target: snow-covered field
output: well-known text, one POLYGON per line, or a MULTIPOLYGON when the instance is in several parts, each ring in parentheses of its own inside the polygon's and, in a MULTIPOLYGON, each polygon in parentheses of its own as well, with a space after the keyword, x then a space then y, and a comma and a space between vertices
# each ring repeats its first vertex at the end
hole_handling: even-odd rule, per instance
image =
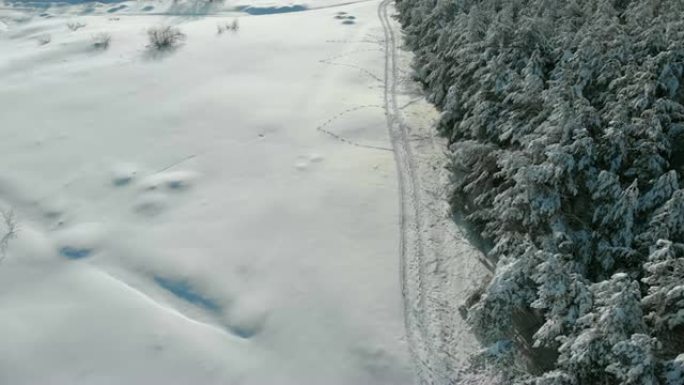
POLYGON ((18 2, 4 4, 0 16, 0 208, 14 210, 18 228, 0 268, 0 384, 408 384, 414 381, 405 335, 399 274, 397 181, 383 108, 383 32, 377 12, 379 2, 312 1, 293 5, 261 2, 216 4, 199 8, 188 3, 137 2, 51 6, 18 2), (173 51, 158 52, 147 47, 147 28, 172 24, 186 34, 185 42, 173 51), (93 35, 109 33, 111 45, 105 50, 93 47, 93 35), (239 17, 239 31, 217 34, 217 24, 230 23, 239 17), (251 6, 251 12, 234 12, 240 4, 251 6), (86 24, 72 32, 67 23, 86 24))

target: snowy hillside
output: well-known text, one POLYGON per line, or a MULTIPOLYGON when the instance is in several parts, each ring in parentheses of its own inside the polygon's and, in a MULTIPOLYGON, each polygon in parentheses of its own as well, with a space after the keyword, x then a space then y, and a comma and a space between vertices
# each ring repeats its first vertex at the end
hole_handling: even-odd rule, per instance
POLYGON ((0 10, 0 209, 13 212, 17 236, 7 239, 0 270, 0 384, 32 384, 327 384, 409 384, 415 382, 405 331, 400 281, 399 208, 395 163, 387 129, 383 97, 385 61, 383 29, 377 14, 379 2, 314 1, 293 3, 255 2, 198 3, 141 1, 96 3, 7 1, 0 10), (177 28, 185 37, 171 48, 158 50, 148 44, 148 29, 165 25, 177 28))

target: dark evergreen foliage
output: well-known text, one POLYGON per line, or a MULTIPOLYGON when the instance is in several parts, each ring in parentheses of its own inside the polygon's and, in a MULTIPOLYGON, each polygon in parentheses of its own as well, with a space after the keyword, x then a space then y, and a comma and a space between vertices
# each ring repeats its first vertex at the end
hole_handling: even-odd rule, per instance
POLYGON ((556 349, 559 355, 553 372, 523 379, 532 384, 680 384, 684 326, 684 156, 684 0, 396 0, 407 44, 415 53, 415 75, 427 91, 429 99, 443 112, 437 128, 450 139, 453 177, 452 203, 493 246, 488 255, 497 262, 496 273, 480 300, 468 310, 468 321, 486 345, 513 338, 513 315, 517 310, 540 314, 544 321, 534 336, 534 346, 556 349))

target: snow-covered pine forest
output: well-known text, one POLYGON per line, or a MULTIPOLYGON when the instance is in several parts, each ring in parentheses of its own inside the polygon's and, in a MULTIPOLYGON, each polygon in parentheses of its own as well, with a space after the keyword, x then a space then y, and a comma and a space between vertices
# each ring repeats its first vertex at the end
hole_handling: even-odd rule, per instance
POLYGON ((489 362, 522 362, 521 356, 533 358, 522 370, 505 370, 510 382, 541 385, 684 384, 684 160, 684 1, 674 0, 396 0, 408 45, 416 54, 415 76, 424 86, 430 99, 442 112, 438 130, 450 139, 451 169, 453 177, 452 208, 464 217, 496 266, 492 279, 466 309, 467 321, 484 344, 500 354, 489 362))

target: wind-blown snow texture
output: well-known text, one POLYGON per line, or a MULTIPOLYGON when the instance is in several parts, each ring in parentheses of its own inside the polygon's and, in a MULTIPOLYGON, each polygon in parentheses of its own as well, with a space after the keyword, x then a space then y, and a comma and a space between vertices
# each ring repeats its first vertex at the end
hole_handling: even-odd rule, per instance
POLYGON ((17 231, 3 251, 4 225, 0 215, 0 379, 1 385, 227 385, 406 385, 415 383, 405 333, 399 271, 397 182, 383 106, 383 27, 377 15, 379 1, 357 3, 323 0, 310 1, 305 11, 258 15, 212 10, 248 4, 254 8, 286 7, 288 1, 161 1, 89 3, 41 8, 0 6, 0 210, 14 209, 17 231), (173 46, 150 47, 147 30, 167 26, 177 28, 186 38, 173 46), (102 33, 111 35, 109 47, 96 47, 92 39, 102 33), (217 32, 238 18, 240 30, 217 32))
POLYGON ((681 85, 684 68, 684 2, 677 0, 506 0, 398 0, 399 17, 407 34, 407 44, 416 52, 415 73, 442 112, 439 129, 451 142, 453 186, 452 203, 481 235, 496 266, 495 275, 478 300, 467 309, 468 322, 486 345, 517 339, 519 349, 531 344, 532 352, 556 352, 549 362, 538 362, 535 375, 520 375, 515 381, 538 384, 681 384, 684 340, 684 190, 681 185, 684 163, 684 89, 681 85), (522 318, 532 325, 515 322, 522 318))

